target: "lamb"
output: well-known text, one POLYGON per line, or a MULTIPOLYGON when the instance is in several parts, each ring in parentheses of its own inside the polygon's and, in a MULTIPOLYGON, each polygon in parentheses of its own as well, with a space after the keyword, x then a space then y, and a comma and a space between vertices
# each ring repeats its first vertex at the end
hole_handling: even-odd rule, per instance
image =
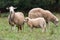
POLYGON ((45 18, 47 25, 48 23, 48 26, 50 21, 56 25, 57 27, 58 25, 58 21, 59 21, 57 17, 50 12, 49 10, 45 10, 41 8, 34 8, 30 10, 28 14, 29 19, 30 18, 33 18, 44 17, 44 20, 45 18))
POLYGON ((35 28, 42 28, 42 32, 45 32, 46 28, 46 22, 44 18, 42 17, 37 18, 33 19, 32 19, 28 17, 27 18, 26 16, 25 21, 32 29, 35 28))
POLYGON ((21 30, 22 30, 22 26, 24 25, 24 14, 21 12, 14 12, 14 9, 12 7, 12 11, 10 8, 9 10, 11 10, 9 15, 8 17, 9 23, 11 26, 17 25, 18 27, 18 31, 21 30))

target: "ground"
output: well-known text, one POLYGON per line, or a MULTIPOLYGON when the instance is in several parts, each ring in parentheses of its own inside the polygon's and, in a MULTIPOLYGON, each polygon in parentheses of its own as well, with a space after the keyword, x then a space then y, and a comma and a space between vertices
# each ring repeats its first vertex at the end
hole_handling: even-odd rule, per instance
MULTIPOLYGON (((12 31, 11 28, 12 27, 8 24, 8 20, 7 17, 0 17, 0 40, 60 40, 60 25, 58 25, 58 27, 54 27, 56 26, 52 23, 50 23, 50 29, 48 26, 46 32, 44 33, 43 34, 41 28, 34 28, 32 32, 31 33, 29 26, 26 24, 24 25, 24 29, 22 31, 18 32, 17 31, 17 26, 16 29, 12 31)), ((59 20, 60 18, 60 14, 56 14, 56 15, 58 18, 59 20)), ((59 23, 60 24, 60 20, 59 23)))

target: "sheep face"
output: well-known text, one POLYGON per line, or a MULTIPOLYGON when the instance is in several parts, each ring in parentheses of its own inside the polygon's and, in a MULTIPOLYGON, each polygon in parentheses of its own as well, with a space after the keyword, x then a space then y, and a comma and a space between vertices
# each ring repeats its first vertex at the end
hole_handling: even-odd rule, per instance
POLYGON ((52 21, 56 26, 57 27, 59 22, 58 18, 55 17, 53 21, 52 21))
POLYGON ((29 18, 27 16, 25 19, 25 22, 28 22, 29 20, 29 18))
POLYGON ((59 20, 56 18, 54 22, 54 23, 56 26, 57 28, 59 20))
POLYGON ((17 9, 15 7, 11 6, 7 8, 5 8, 11 12, 9 13, 14 12, 14 9, 17 9))

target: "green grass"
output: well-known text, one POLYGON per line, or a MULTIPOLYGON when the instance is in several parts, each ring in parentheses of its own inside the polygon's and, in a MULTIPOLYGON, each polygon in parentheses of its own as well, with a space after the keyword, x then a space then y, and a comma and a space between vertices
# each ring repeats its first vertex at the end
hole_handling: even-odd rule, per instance
MULTIPOLYGON (((54 27, 56 26, 52 23, 50 23, 50 28, 48 27, 45 33, 42 33, 42 32, 41 28, 34 28, 32 32, 30 32, 30 29, 27 25, 27 24, 24 25, 24 29, 22 31, 18 32, 17 31, 17 27, 15 30, 11 31, 11 27, 8 23, 7 17, 0 17, 0 40, 60 40, 60 25, 57 27, 54 27)), ((56 14, 56 16, 60 19, 60 14, 56 14)), ((59 22, 59 24, 60 24, 60 20, 59 22)))

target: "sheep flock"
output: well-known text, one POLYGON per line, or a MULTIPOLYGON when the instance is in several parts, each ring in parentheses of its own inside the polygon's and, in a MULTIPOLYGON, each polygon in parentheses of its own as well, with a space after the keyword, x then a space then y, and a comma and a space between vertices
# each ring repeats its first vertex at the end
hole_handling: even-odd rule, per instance
POLYGON ((25 19, 24 14, 23 12, 15 12, 14 9, 18 9, 12 6, 11 6, 8 8, 5 9, 9 9, 9 13, 10 13, 8 16, 8 20, 9 24, 13 27, 15 27, 16 24, 17 27, 19 32, 20 29, 21 31, 24 25, 24 23, 28 23, 27 24, 31 29, 32 30, 34 28, 41 28, 43 33, 46 29, 46 25, 47 23, 50 28, 50 22, 54 23, 57 27, 58 26, 58 22, 59 22, 58 18, 51 12, 49 10, 45 10, 41 8, 35 8, 31 9, 28 13, 28 17, 26 17, 25 19))

